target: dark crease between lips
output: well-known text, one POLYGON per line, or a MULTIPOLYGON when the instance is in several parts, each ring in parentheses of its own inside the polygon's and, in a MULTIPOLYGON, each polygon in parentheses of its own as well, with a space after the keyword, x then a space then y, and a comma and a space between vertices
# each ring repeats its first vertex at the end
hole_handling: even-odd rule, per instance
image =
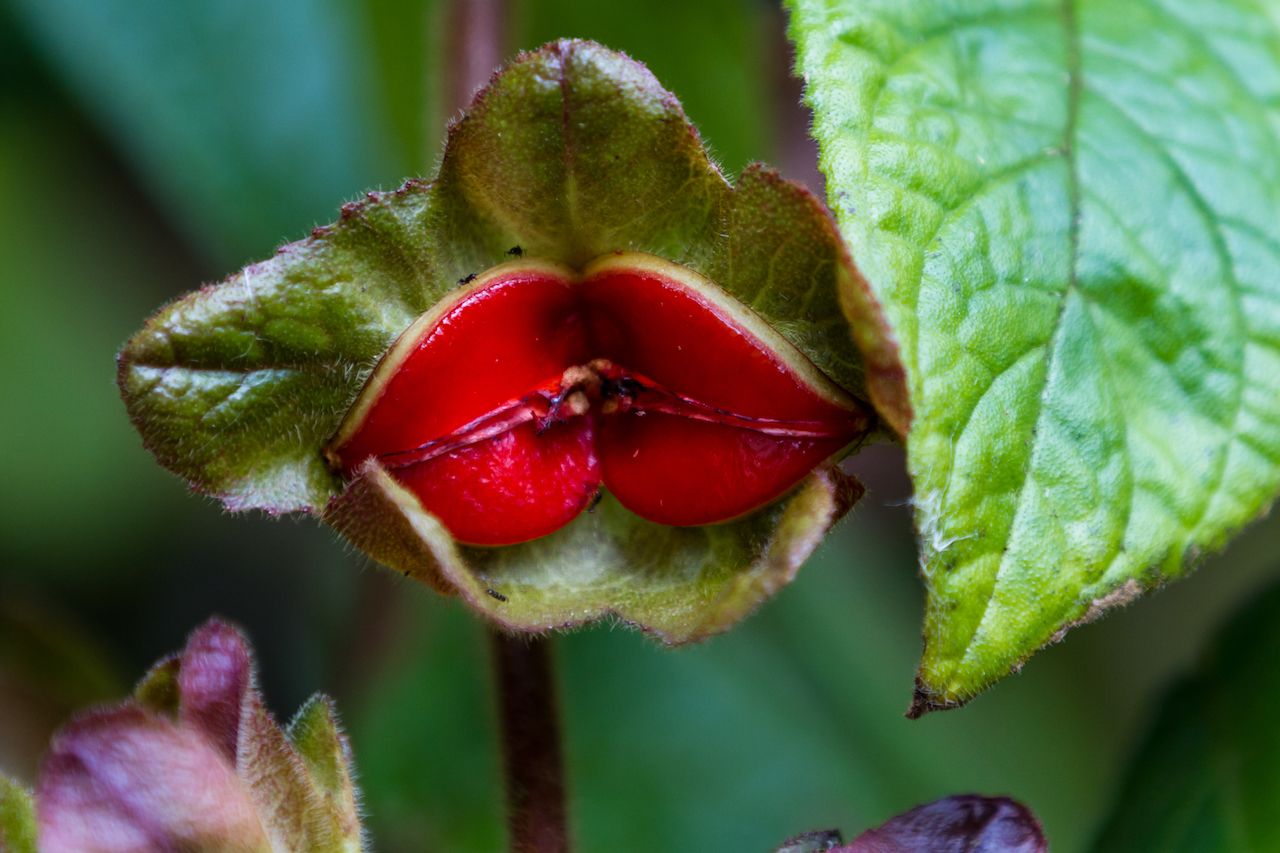
MULTIPOLYGON (((850 428, 835 430, 818 420, 785 420, 739 415, 675 393, 647 379, 612 367, 602 368, 593 363, 585 368, 598 372, 601 390, 596 399, 588 395, 593 411, 602 406, 607 409, 611 402, 618 407, 616 411, 603 411, 605 417, 662 413, 783 438, 836 439, 847 433, 850 428)), ((585 391, 576 384, 565 387, 564 382, 552 383, 521 398, 509 401, 452 432, 412 448, 383 453, 376 456, 386 468, 394 470, 425 462, 488 440, 528 422, 535 422, 539 435, 554 424, 585 416, 586 412, 565 411, 565 401, 574 394, 585 391), (558 389, 555 394, 548 389, 553 385, 558 389)), ((857 430, 866 429, 864 418, 856 422, 857 430)))
POLYGON ((630 511, 653 522, 678 526, 711 524, 736 518, 783 495, 817 465, 867 431, 870 418, 762 320, 694 272, 659 259, 635 254, 605 257, 578 272, 534 259, 502 265, 479 276, 452 301, 419 319, 393 346, 326 455, 347 477, 374 456, 464 543, 511 544, 551 533, 573 519, 602 485, 630 511))

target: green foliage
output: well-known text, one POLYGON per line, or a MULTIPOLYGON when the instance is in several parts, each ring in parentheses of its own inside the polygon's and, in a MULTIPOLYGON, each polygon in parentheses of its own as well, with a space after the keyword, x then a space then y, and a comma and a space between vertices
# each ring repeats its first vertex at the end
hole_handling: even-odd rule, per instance
POLYGON ((311 789, 325 804, 329 813, 334 815, 345 836, 350 839, 357 838, 360 833, 360 818, 354 774, 354 762, 347 739, 338 721, 336 709, 330 698, 315 694, 300 710, 288 727, 288 739, 306 767, 311 789))
POLYGON ((510 29, 519 37, 519 46, 537 45, 567 36, 595 40, 645 63, 663 84, 678 95, 684 108, 699 129, 714 158, 727 173, 736 175, 753 160, 767 160, 775 129, 764 117, 775 93, 776 75, 785 64, 785 56, 761 57, 770 48, 777 10, 764 5, 744 8, 743 0, 612 0, 607 5, 571 0, 525 0, 508 4, 512 18, 510 29))
POLYGON ((324 0, 288 0, 265 5, 246 0, 188 5, 154 0, 139 2, 94 2, 90 0, 17 0, 13 11, 57 63, 68 86, 80 95, 200 247, 238 262, 299 228, 327 217, 336 198, 376 183, 391 184, 420 169, 432 150, 421 117, 437 111, 419 109, 427 96, 425 59, 420 43, 395 34, 425 30, 430 4, 389 0, 355 4, 324 0), (411 111, 399 107, 406 99, 416 105, 411 111))
POLYGON ((462 549, 387 474, 374 469, 347 486, 329 469, 321 453, 379 357, 403 330, 473 273, 497 265, 510 249, 576 266, 616 250, 641 251, 675 260, 705 275, 751 307, 816 364, 855 394, 863 389, 862 363, 839 318, 838 293, 857 286, 833 223, 815 197, 759 165, 745 170, 735 191, 710 160, 676 100, 639 63, 590 43, 565 41, 519 57, 480 94, 464 119, 452 127, 438 178, 344 206, 340 220, 217 286, 191 294, 162 310, 125 346, 120 359, 120 384, 131 416, 158 460, 231 508, 319 513, 379 561, 461 595, 473 608, 514 629, 543 630, 615 614, 677 643, 730 626, 790 579, 827 529, 847 508, 858 491, 835 470, 819 471, 787 498, 731 524, 679 530, 641 521, 610 500, 553 536, 510 549, 462 549), (486 594, 499 586, 508 600, 486 594))
POLYGON ((34 802, 29 791, 20 786, 0 773, 0 852, 5 853, 36 853, 37 828, 34 802))
POLYGON ((1280 479, 1280 219, 1280 101, 1280 28, 1261 3, 1242 0, 944 2, 793 0, 792 35, 798 43, 830 198, 844 233, 888 318, 906 375, 913 416, 906 436, 929 600, 915 712, 963 703, 1067 630, 1182 573, 1199 552, 1219 547, 1272 501, 1280 479))
POLYGON ((1112 816, 1096 848, 1099 853, 1145 850, 1186 853, 1223 853, 1280 849, 1280 827, 1275 818, 1275 804, 1280 798, 1280 733, 1275 724, 1276 692, 1270 676, 1280 655, 1280 588, 1276 588, 1248 607, 1223 633, 1195 676, 1178 685, 1161 703, 1157 719, 1112 807, 1112 816))

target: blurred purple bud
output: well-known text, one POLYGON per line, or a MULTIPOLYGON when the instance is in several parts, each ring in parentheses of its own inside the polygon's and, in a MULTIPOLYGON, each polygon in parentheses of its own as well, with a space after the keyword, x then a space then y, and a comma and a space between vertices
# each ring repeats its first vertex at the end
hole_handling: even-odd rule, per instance
POLYGON ((878 828, 867 831, 839 850, 849 853, 914 853, 919 850, 934 853, 1045 853, 1048 848, 1040 823, 1026 806, 1007 798, 991 798, 974 795, 962 795, 949 797, 918 807, 891 819, 878 828))
MULTIPOLYGON (((55 736, 43 764, 35 796, 35 821, 42 853, 121 853, 137 851, 196 851, 250 853, 280 849, 353 853, 363 846, 350 752, 330 702, 320 695, 309 701, 288 733, 269 715, 254 682, 253 653, 241 632, 215 618, 192 634, 184 651, 155 665, 139 685, 133 698, 118 706, 92 711, 72 721, 55 736)), ((29 797, 15 784, 7 783, 0 791, 0 851, 12 840, 30 835, 29 797)))
POLYGON ((47 853, 85 853, 150 850, 270 850, 264 830, 246 791, 231 766, 204 736, 133 705, 92 712, 72 722, 58 734, 44 763, 36 796, 41 850, 47 853))
POLYGON ((192 634, 182 655, 178 679, 180 695, 180 718, 182 722, 202 731, 234 765, 247 695, 253 686, 253 668, 251 655, 247 643, 238 630, 217 619, 212 619, 192 634))

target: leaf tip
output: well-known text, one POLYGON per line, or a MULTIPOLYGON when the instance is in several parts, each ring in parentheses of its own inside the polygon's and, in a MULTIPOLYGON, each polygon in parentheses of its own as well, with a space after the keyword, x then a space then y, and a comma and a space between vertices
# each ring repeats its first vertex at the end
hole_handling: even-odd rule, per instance
POLYGON ((917 720, 930 713, 941 711, 955 710, 965 705, 969 699, 945 695, 932 689, 919 674, 915 680, 915 685, 911 702, 904 716, 911 720, 917 720))

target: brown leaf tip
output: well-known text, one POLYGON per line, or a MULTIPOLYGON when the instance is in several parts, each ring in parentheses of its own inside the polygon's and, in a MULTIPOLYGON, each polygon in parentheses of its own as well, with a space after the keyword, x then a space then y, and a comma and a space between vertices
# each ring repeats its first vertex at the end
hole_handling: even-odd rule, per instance
POLYGON ((912 700, 905 714, 906 718, 916 720, 931 712, 954 710, 963 706, 967 700, 944 697, 929 688, 920 676, 916 676, 912 700))

